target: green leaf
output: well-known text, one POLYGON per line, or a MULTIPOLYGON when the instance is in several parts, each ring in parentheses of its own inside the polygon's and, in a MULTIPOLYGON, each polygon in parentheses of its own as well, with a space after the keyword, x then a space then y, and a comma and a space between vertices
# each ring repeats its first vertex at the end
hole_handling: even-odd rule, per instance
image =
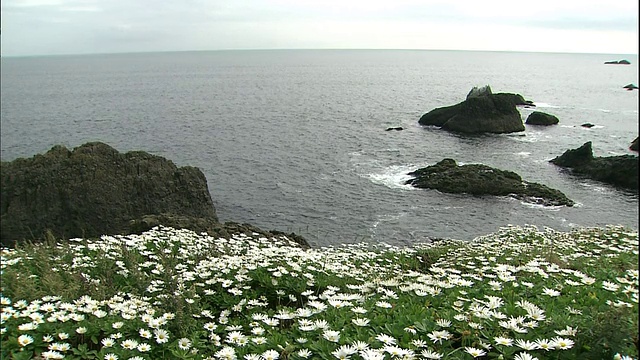
POLYGON ((22 352, 16 352, 12 353, 11 359, 18 360, 25 360, 32 359, 33 355, 33 353, 29 351, 30 352, 24 351, 20 351, 22 352))

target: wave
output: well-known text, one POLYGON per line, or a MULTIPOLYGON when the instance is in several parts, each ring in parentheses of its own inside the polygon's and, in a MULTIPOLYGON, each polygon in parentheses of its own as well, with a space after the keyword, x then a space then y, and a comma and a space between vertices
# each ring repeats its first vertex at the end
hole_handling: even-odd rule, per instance
POLYGON ((546 103, 543 103, 535 102, 536 108, 541 108, 539 107, 546 108, 563 108, 560 106, 554 105, 546 103))
POLYGON ((563 226, 567 226, 569 228, 581 227, 581 225, 571 222, 568 220, 564 218, 561 218, 560 220, 563 226))
MULTIPOLYGON (((532 203, 528 202, 520 201, 521 204, 527 207, 534 209, 539 209, 556 212, 564 208, 566 207, 562 205, 556 206, 547 206, 545 205, 532 203)), ((578 208, 583 207, 583 203, 578 202, 574 202, 573 208, 578 208)))
POLYGON ((637 114, 639 110, 616 110, 601 108, 579 107, 569 106, 565 106, 555 105, 547 103, 542 103, 535 102, 536 108, 542 108, 561 109, 565 109, 581 111, 597 112, 610 113, 628 113, 637 114))
POLYGON ((564 207, 565 206, 546 206, 541 204, 537 204, 523 201, 520 201, 521 204, 527 207, 532 208, 545 210, 552 211, 558 211, 564 207))
POLYGON ((517 133, 513 135, 507 135, 508 138, 516 141, 533 143, 541 141, 542 138, 546 138, 550 137, 549 135, 545 135, 540 132, 536 132, 530 131, 532 132, 522 133, 517 133))
POLYGON ((580 125, 568 125, 564 124, 566 125, 560 125, 561 128, 579 128, 588 130, 591 129, 600 129, 605 127, 601 125, 595 125, 590 128, 580 125))
POLYGON ((383 169, 379 172, 369 173, 362 175, 374 183, 386 186, 390 188, 396 188, 410 190, 416 189, 411 185, 404 184, 413 177, 407 174, 417 168, 411 165, 392 165, 383 169))
POLYGON ((406 215, 406 213, 400 213, 396 214, 389 214, 377 215, 377 220, 373 222, 369 230, 373 230, 377 228, 380 223, 385 222, 393 221, 397 220, 406 215))
POLYGON ((592 183, 582 182, 579 184, 584 187, 599 193, 610 193, 614 192, 611 188, 592 183))

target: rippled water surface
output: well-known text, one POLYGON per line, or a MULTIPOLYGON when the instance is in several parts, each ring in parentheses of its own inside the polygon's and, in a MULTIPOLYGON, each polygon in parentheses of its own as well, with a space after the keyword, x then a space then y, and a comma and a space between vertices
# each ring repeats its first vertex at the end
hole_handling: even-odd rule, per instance
MULTIPOLYGON (((488 233, 508 224, 532 224, 566 230, 574 226, 617 224, 638 228, 638 196, 596 182, 571 176, 547 161, 590 140, 597 156, 629 154, 628 145, 638 134, 638 92, 621 89, 628 83, 638 84, 637 56, 435 51, 298 51, 234 51, 11 58, 2 58, 1 107, 1 160, 32 156, 60 143, 72 148, 88 141, 103 141, 122 151, 143 150, 172 159, 177 165, 194 165, 205 173, 220 220, 252 223, 263 228, 299 232, 317 246, 359 241, 381 241, 403 246, 435 236, 468 239, 488 233), (473 197, 405 187, 406 172, 440 161, 447 156, 463 163, 481 163, 519 173, 525 180, 539 182, 562 191, 579 204, 575 207, 545 208, 502 197, 473 197), (452 134, 416 123, 423 112, 462 101, 471 87, 489 84, 495 92, 517 92, 538 105, 538 110, 557 115, 561 124, 550 127, 527 126, 525 133, 471 136, 452 134), (604 60, 630 59, 632 65, 603 65, 604 60), (590 129, 579 126, 587 121, 597 126, 590 129), (384 131, 400 125, 404 131, 384 131)), ((519 108, 524 120, 533 109, 519 108)))

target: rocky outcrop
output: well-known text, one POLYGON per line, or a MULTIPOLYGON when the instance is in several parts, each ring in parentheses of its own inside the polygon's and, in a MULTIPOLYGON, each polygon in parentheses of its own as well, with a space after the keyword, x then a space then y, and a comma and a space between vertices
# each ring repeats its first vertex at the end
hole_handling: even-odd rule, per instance
POLYGON ((617 61, 607 61, 603 64, 617 64, 628 65, 631 63, 627 60, 624 59, 617 61))
POLYGON ((526 101, 520 94, 501 93, 493 94, 489 86, 481 88, 473 88, 467 96, 466 100, 455 105, 433 109, 419 119, 419 124, 438 126, 445 130, 463 133, 511 133, 525 130, 521 115, 515 105, 534 105, 530 101, 526 101))
POLYGON ((638 157, 634 155, 626 155, 606 157, 593 157, 592 142, 588 142, 576 149, 572 149, 568 150, 563 154, 549 161, 561 167, 570 168, 572 173, 585 176, 592 179, 638 192, 638 157))
POLYGON ((385 130, 387 131, 391 131, 395 130, 396 131, 400 131, 404 130, 403 127, 390 127, 385 130))
POLYGON ((553 115, 537 111, 533 111, 526 119, 525 123, 531 125, 554 125, 560 123, 557 117, 553 115))
POLYGON ((478 87, 473 87, 467 95, 466 99, 472 98, 475 97, 487 96, 492 94, 492 91, 489 85, 484 85, 486 86, 478 87))
POLYGON ((82 145, 71 151, 62 146, 55 146, 45 154, 0 164, 1 176, 0 203, 1 207, 0 240, 4 246, 12 246, 17 242, 24 240, 38 241, 49 233, 57 238, 96 237, 107 234, 139 234, 159 225, 180 229, 184 228, 218 237, 228 237, 232 234, 245 233, 249 235, 258 234, 268 238, 284 236, 306 248, 310 246, 304 238, 294 233, 286 234, 277 230, 265 231, 248 224, 239 224, 231 222, 219 223, 204 174, 197 168, 188 166, 178 167, 170 160, 141 151, 135 151, 122 154, 107 144, 95 142, 82 145))
POLYGON ((506 196, 511 196, 526 202, 550 206, 562 205, 571 206, 575 203, 561 192, 541 184, 523 181, 521 177, 514 172, 496 169, 485 165, 479 164, 458 165, 455 160, 446 158, 434 165, 419 169, 408 174, 415 177, 405 183, 420 188, 434 189, 448 193, 464 193, 479 196, 483 195, 506 196))
POLYGON ((632 142, 629 148, 630 150, 638 152, 639 150, 639 139, 637 136, 632 142))
POLYGON ((105 234, 126 233, 132 220, 155 214, 172 214, 212 223, 218 222, 216 214, 204 174, 198 168, 187 166, 179 168, 170 160, 141 151, 135 151, 122 154, 107 144, 96 142, 82 145, 71 151, 62 146, 55 146, 44 155, 37 155, 28 159, 23 158, 1 163, 1 242, 7 244, 24 239, 39 239, 46 230, 52 232, 54 236, 63 238, 82 237, 93 237, 105 234))
POLYGON ((636 89, 638 89, 638 86, 634 85, 636 84, 631 83, 626 85, 622 88, 624 88, 630 91, 636 89))

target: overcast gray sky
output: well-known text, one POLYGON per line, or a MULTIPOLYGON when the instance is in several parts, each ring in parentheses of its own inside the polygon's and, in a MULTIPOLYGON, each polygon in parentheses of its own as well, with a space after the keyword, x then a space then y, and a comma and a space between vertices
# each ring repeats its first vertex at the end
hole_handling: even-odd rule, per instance
POLYGON ((1 0, 1 56, 162 51, 237 49, 344 49, 437 49, 638 54, 638 0, 538 0, 534 1, 498 0, 201 0, 1 0))

